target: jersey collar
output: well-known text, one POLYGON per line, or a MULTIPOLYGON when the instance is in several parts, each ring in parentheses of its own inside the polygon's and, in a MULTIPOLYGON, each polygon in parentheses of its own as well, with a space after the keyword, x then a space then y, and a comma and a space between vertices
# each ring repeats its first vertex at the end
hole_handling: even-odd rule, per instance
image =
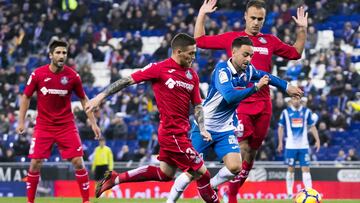
POLYGON ((186 70, 187 69, 189 68, 182 66, 176 62, 173 58, 170 57, 169 60, 170 58, 170 63, 172 64, 173 68, 186 70))
POLYGON ((303 108, 302 104, 297 110, 294 106, 290 105, 291 110, 294 111, 301 111, 303 108))
POLYGON ((237 74, 237 72, 232 63, 231 62, 232 56, 229 60, 228 58, 227 64, 230 69, 232 73, 233 74, 237 74))

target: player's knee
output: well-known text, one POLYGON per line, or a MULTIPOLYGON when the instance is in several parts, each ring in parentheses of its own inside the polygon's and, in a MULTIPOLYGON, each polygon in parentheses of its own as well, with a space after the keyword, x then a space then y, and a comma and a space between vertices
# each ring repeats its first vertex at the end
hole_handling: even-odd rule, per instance
POLYGON ((162 181, 170 181, 174 178, 167 175, 162 171, 160 170, 162 169, 158 168, 158 173, 161 180, 162 181))
POLYGON ((41 159, 32 159, 31 162, 30 167, 30 171, 35 172, 41 171, 40 170, 40 169, 42 165, 43 160, 41 159))
POLYGON ((288 172, 293 173, 294 173, 295 169, 294 167, 289 166, 288 168, 288 172))
POLYGON ((76 158, 72 158, 71 161, 73 165, 76 170, 83 169, 84 167, 84 163, 82 157, 74 157, 76 158))
POLYGON ((239 164, 234 164, 230 165, 229 167, 227 167, 230 172, 235 175, 237 175, 241 170, 241 165, 239 164))
POLYGON ((307 167, 302 167, 302 172, 310 172, 310 168, 306 166, 307 167))

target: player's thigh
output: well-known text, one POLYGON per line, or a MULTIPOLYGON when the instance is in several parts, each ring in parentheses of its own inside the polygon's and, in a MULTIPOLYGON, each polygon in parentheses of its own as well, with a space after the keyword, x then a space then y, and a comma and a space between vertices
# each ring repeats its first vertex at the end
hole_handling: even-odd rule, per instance
POLYGON ((269 113, 262 113, 253 121, 254 127, 254 134, 249 144, 252 149, 259 149, 259 148, 262 144, 262 143, 265 139, 268 132, 268 130, 270 126, 271 114, 269 113))
POLYGON ((42 159, 49 158, 51 153, 52 147, 55 141, 54 135, 53 132, 43 129, 35 127, 33 136, 31 141, 29 153, 29 158, 36 159, 42 159))
POLYGON ((80 136, 77 129, 75 125, 65 125, 57 131, 56 136, 56 142, 58 146, 60 153, 60 154, 63 159, 70 159, 76 157, 82 157, 83 155, 82 142, 81 144, 80 136))
POLYGON ((301 149, 298 151, 299 157, 299 163, 301 167, 308 167, 310 164, 310 157, 309 150, 307 149, 301 149))
POLYGON ((238 140, 238 142, 240 142, 244 140, 248 140, 252 138, 252 137, 255 132, 255 127, 253 122, 252 115, 248 114, 244 114, 240 112, 237 113, 238 119, 238 125, 243 125, 243 132, 239 134, 237 138, 238 140))
POLYGON ((295 149, 285 149, 285 162, 288 166, 293 167, 295 166, 297 150, 295 149))
POLYGON ((214 146, 214 150, 220 160, 223 160, 223 157, 230 153, 236 153, 240 154, 240 149, 239 144, 236 137, 235 136, 233 131, 229 132, 219 133, 216 135, 217 138, 213 146, 214 146))
POLYGON ((159 161, 162 161, 170 165, 175 166, 183 171, 195 171, 199 170, 202 166, 203 164, 203 160, 198 153, 194 148, 191 143, 190 140, 185 137, 186 136, 181 137, 174 136, 171 138, 175 140, 171 143, 175 143, 176 147, 172 148, 164 149, 161 146, 158 158, 159 161))
POLYGON ((192 132, 191 133, 191 138, 190 136, 191 142, 194 148, 200 155, 204 160, 207 155, 208 153, 208 151, 210 147, 213 142, 213 141, 210 142, 204 141, 202 136, 199 131, 194 131, 192 132))

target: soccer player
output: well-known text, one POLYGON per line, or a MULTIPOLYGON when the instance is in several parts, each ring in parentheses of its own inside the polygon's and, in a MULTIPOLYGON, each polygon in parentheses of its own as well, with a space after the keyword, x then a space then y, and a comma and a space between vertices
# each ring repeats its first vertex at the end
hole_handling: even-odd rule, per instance
MULTIPOLYGON (((208 49, 225 49, 229 57, 232 55, 231 44, 234 39, 240 36, 248 36, 252 41, 254 45, 254 55, 251 63, 260 70, 271 72, 271 61, 274 54, 289 59, 299 59, 303 51, 306 38, 307 20, 307 13, 305 13, 303 7, 298 8, 297 13, 297 17, 293 17, 297 27, 297 36, 295 44, 292 46, 286 44, 276 37, 270 34, 264 34, 260 32, 265 20, 266 13, 264 1, 258 0, 250 0, 247 5, 244 18, 246 22, 245 30, 241 32, 228 32, 223 34, 211 36, 206 36, 204 27, 206 14, 216 11, 216 0, 204 1, 197 17, 194 34, 198 47, 208 49)), ((242 158, 242 169, 239 175, 234 178, 230 183, 229 188, 229 203, 233 203, 237 202, 236 197, 238 190, 245 181, 252 167, 256 153, 261 144, 265 138, 270 124, 271 114, 271 103, 268 85, 257 93, 241 102, 237 110, 237 114, 239 121, 239 125, 243 125, 244 132, 238 139, 240 145, 242 158)))
POLYGON ((278 131, 278 152, 282 152, 283 148, 283 140, 284 130, 286 135, 285 154, 285 160, 288 166, 286 177, 286 182, 288 197, 292 199, 293 195, 294 173, 296 161, 299 161, 300 166, 302 170, 302 180, 305 188, 312 188, 312 183, 309 165, 310 159, 309 150, 308 133, 309 130, 315 139, 316 152, 318 152, 320 148, 320 141, 317 130, 315 125, 317 119, 315 119, 310 109, 306 108, 307 107, 301 105, 301 98, 297 96, 290 97, 291 98, 289 107, 283 110, 280 117, 278 131))
MULTIPOLYGON (((40 169, 44 159, 49 158, 53 146, 56 142, 62 158, 70 160, 74 167, 76 179, 79 185, 83 203, 89 203, 89 182, 88 173, 84 165, 82 144, 75 123, 74 116, 71 110, 71 95, 73 91, 79 97, 84 110, 85 104, 88 100, 83 89, 81 80, 78 74, 72 69, 64 65, 67 58, 67 53, 68 45, 66 41, 54 40, 49 45, 49 56, 51 60, 50 64, 39 67, 31 74, 27 82, 20 104, 18 125, 16 130, 19 134, 23 134, 25 129, 24 124, 25 116, 30 104, 30 99, 35 91, 37 95, 37 105, 38 115, 36 119, 36 123, 29 153, 31 160, 30 166, 27 177, 27 193, 28 203, 34 203, 35 196, 40 175, 40 169)), ((95 134, 95 139, 99 138, 101 134, 100 129, 96 123, 93 113, 89 112, 87 115, 91 123, 91 127, 95 134)))
POLYGON ((98 197, 105 191, 111 188, 117 184, 128 182, 157 181, 169 181, 173 178, 177 168, 194 175, 197 179, 198 190, 202 198, 207 202, 219 202, 216 192, 210 187, 210 174, 199 155, 193 147, 188 137, 189 123, 189 108, 190 104, 194 104, 194 114, 200 129, 200 133, 206 141, 211 141, 211 135, 206 130, 204 126, 204 117, 199 88, 199 79, 195 71, 190 68, 195 57, 196 49, 196 43, 194 39, 186 34, 180 33, 175 36, 171 42, 172 52, 171 57, 161 62, 149 64, 141 70, 137 71, 130 76, 119 80, 109 85, 105 90, 89 101, 86 107, 87 111, 95 110, 104 98, 121 90, 130 85, 144 81, 151 81, 160 116, 160 125, 158 131, 158 140, 160 147, 159 155, 160 167, 150 165, 142 167, 119 174, 113 171, 109 171, 101 182, 96 186, 96 197, 98 197))
MULTIPOLYGON (((205 120, 205 129, 209 131, 213 139, 211 142, 204 142, 199 133, 198 126, 195 124, 191 134, 192 144, 197 151, 205 155, 209 147, 213 147, 219 159, 223 161, 225 165, 219 171, 211 180, 211 185, 214 189, 219 185, 234 178, 241 170, 241 159, 238 141, 234 133, 235 127, 233 124, 233 116, 237 107, 242 100, 255 93, 268 84, 271 84, 292 95, 302 95, 302 90, 290 85, 285 81, 278 78, 266 72, 260 70, 256 70, 250 61, 254 53, 252 41, 248 37, 244 36, 235 39, 232 43, 232 56, 228 61, 219 63, 215 68, 213 72, 212 79, 207 97, 203 104, 205 120), (257 82, 255 86, 247 87, 250 81, 257 82)), ((183 173, 177 177, 169 195, 167 203, 171 203, 176 202, 185 188, 190 182, 192 178, 190 174, 183 173)))

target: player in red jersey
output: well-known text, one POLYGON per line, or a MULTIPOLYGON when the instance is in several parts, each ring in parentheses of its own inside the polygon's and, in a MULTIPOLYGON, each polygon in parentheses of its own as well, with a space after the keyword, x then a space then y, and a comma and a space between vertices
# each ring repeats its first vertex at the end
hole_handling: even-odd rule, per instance
MULTIPOLYGON (((27 191, 28 203, 34 203, 36 191, 40 175, 40 169, 44 159, 49 158, 53 145, 56 143, 59 149, 62 159, 69 159, 74 166, 76 179, 79 185, 83 203, 89 203, 89 182, 88 173, 84 165, 82 144, 75 123, 74 117, 71 108, 71 95, 74 90, 84 108, 88 99, 85 95, 79 75, 72 69, 64 65, 67 57, 67 51, 68 45, 65 41, 53 40, 49 45, 51 64, 36 68, 29 78, 20 103, 19 117, 17 129, 18 134, 23 134, 25 130, 24 122, 26 113, 29 107, 30 99, 35 91, 37 95, 37 105, 38 115, 29 153, 31 160, 30 166, 27 177, 27 191)), ((94 131, 96 140, 100 137, 100 129, 97 125, 93 113, 89 112, 87 115, 91 123, 92 130, 94 131)))
MULTIPOLYGON (((216 0, 205 0, 199 11, 196 21, 194 35, 198 47, 206 49, 225 49, 229 57, 231 56, 231 45, 234 39, 241 36, 247 36, 252 40, 254 47, 254 55, 251 62, 256 68, 267 72, 271 72, 271 60, 273 55, 277 55, 289 59, 299 59, 303 51, 306 38, 307 18, 307 13, 305 13, 303 7, 298 8, 297 13, 297 17, 292 17, 297 25, 297 36, 295 44, 292 46, 284 43, 274 35, 261 33, 260 31, 265 20, 266 13, 264 1, 258 0, 250 0, 247 5, 245 15, 246 26, 244 31, 238 32, 229 32, 222 34, 211 36, 205 36, 205 18, 207 13, 213 13, 216 9, 216 0)), ((265 87, 255 94, 241 102, 237 110, 237 114, 239 121, 239 125, 243 125, 244 131, 242 136, 238 137, 243 161, 242 164, 242 169, 240 173, 230 184, 230 188, 229 203, 236 203, 236 196, 239 189, 246 179, 253 165, 254 159, 257 151, 266 136, 270 123, 272 106, 270 98, 269 87, 265 87)), ((186 185, 180 183, 178 185, 186 185)))
POLYGON ((199 193, 206 202, 219 202, 216 192, 210 187, 210 174, 199 155, 194 149, 188 137, 188 130, 190 129, 189 118, 189 109, 190 103, 194 105, 194 114, 199 126, 201 133, 205 140, 210 141, 212 136, 205 130, 204 123, 204 119, 199 87, 199 79, 195 71, 190 68, 195 57, 196 47, 194 38, 182 33, 180 33, 173 38, 171 45, 172 49, 172 53, 171 57, 161 62, 149 64, 141 70, 137 71, 130 76, 119 80, 111 84, 101 93, 94 98, 90 100, 86 106, 88 112, 97 108, 101 102, 108 96, 117 92, 130 85, 144 81, 151 81, 160 116, 160 125, 158 131, 158 138, 160 149, 158 158, 160 162, 160 167, 154 166, 145 166, 119 174, 113 171, 107 172, 104 178, 96 187, 96 197, 98 197, 105 191, 111 188, 117 184, 128 182, 157 181, 169 181, 173 178, 177 168, 196 176, 199 193))

